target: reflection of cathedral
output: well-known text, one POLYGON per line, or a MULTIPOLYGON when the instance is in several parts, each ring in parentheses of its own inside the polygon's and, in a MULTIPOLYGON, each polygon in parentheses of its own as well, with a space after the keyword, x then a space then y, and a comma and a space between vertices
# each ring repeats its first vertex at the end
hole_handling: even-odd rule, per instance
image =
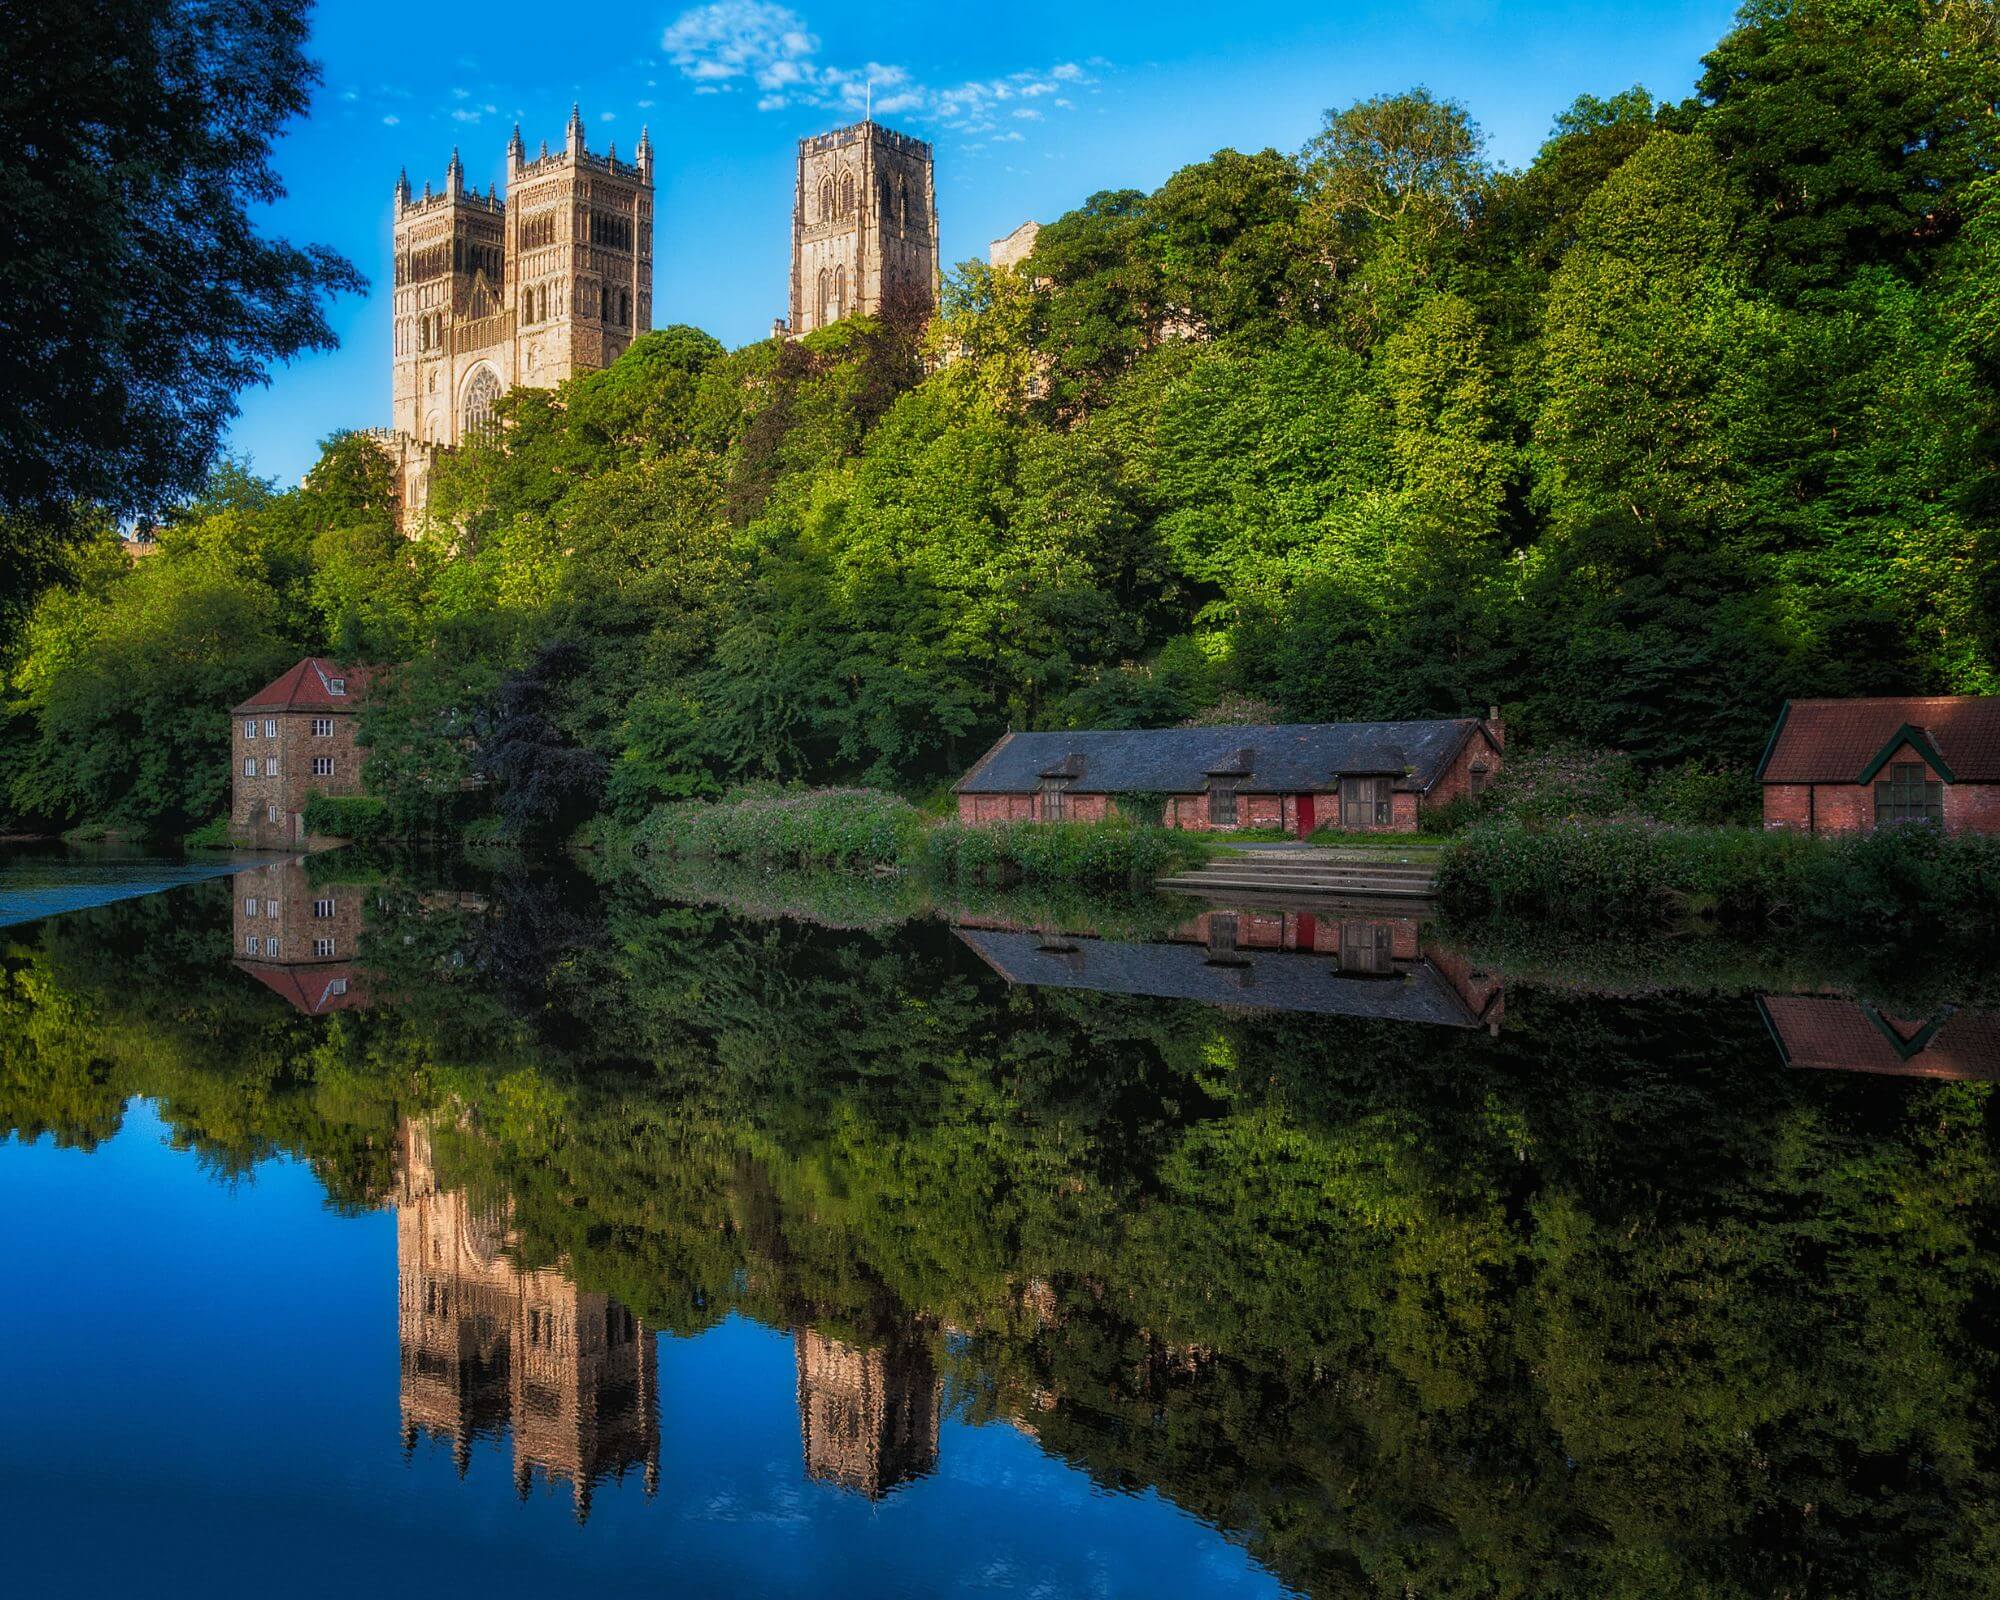
POLYGON ((795 1333, 800 1427, 807 1475, 815 1479, 877 1499, 904 1483, 933 1472, 938 1458, 942 1386, 927 1348, 914 1339, 881 1347, 861 1348, 805 1327, 795 1333))
POLYGON ((526 1497, 538 1468, 547 1480, 569 1479, 579 1521, 587 1517, 595 1481, 641 1466, 649 1495, 657 1487, 659 1463, 656 1345, 650 1333, 626 1308, 603 1294, 582 1291, 556 1267, 522 1270, 507 1253, 512 1241, 504 1212, 479 1210, 463 1191, 441 1191, 436 1187, 427 1128, 407 1122, 402 1135, 402 1185, 398 1203, 398 1307, 402 1370, 401 1406, 406 1449, 423 1433, 451 1440, 461 1473, 469 1463, 473 1440, 512 1429, 516 1488, 526 1497))

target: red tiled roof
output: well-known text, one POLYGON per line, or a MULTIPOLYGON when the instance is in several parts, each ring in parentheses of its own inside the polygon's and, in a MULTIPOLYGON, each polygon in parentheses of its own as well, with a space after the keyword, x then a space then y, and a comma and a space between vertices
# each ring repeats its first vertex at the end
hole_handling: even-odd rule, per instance
POLYGON ((317 1015, 339 1010, 365 1008, 369 1002, 365 989, 354 968, 348 964, 327 964, 296 966, 253 963, 239 959, 233 964, 265 985, 302 1013, 317 1015))
POLYGON ((1765 996, 1760 1004, 1790 1066, 1962 1080, 2000 1078, 2000 1014, 1976 1011, 1949 1011, 1933 1019, 1908 1019, 1885 1015, 1854 1001, 1822 996, 1765 996))
POLYGON ((354 711, 363 697, 376 670, 368 667, 343 667, 325 658, 307 657, 269 684, 234 708, 235 712, 275 710, 354 711), (328 687, 330 679, 344 679, 345 695, 335 696, 328 687))
POLYGON ((1787 702, 1758 775, 1767 783, 1822 782, 1851 784, 1906 724, 1923 732, 1959 781, 2000 782, 2000 697, 1943 696, 1797 700, 1787 702))

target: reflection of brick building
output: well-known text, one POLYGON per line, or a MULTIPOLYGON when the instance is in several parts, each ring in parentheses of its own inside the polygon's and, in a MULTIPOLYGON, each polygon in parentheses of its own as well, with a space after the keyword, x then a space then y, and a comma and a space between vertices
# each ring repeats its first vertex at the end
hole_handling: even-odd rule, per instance
POLYGON ((358 885, 311 883, 301 859, 244 869, 232 877, 231 948, 236 965, 307 1014, 365 1007, 370 1002, 355 960, 364 923, 364 891, 358 885))
POLYGON ((1501 976, 1474 966, 1456 953, 1424 942, 1422 924, 1415 917, 1336 915, 1270 910, 1211 910, 1184 922, 1159 943, 1062 936, 1022 930, 990 931, 963 924, 955 931, 1009 983, 1175 998, 1253 1009, 1305 1012, 1498 1029, 1505 1011, 1501 976))
POLYGON ((649 1495, 658 1485, 657 1346, 641 1321, 607 1295, 581 1290, 557 1267, 523 1270, 508 1253, 513 1242, 505 1214, 476 1207, 464 1192, 437 1190, 426 1128, 411 1122, 403 1130, 402 1185, 398 1203, 398 1313, 402 1368, 401 1406, 406 1449, 423 1433, 451 1440, 461 1472, 469 1465, 472 1442, 512 1430, 516 1487, 526 1496, 539 1469, 547 1481, 569 1480, 579 1521, 587 1518, 595 1482, 639 1466, 649 1495))
POLYGON ((915 1340, 864 1349, 807 1328, 795 1333, 800 1424, 806 1471, 811 1478, 876 1498, 935 1469, 938 1457, 942 1385, 927 1348, 915 1340))
POLYGON ((1886 1013, 1869 1003, 1821 995, 1759 997, 1758 1006, 1787 1066, 1952 1080, 2000 1080, 2000 1014, 1946 1007, 1925 1018, 1903 1018, 1886 1013))

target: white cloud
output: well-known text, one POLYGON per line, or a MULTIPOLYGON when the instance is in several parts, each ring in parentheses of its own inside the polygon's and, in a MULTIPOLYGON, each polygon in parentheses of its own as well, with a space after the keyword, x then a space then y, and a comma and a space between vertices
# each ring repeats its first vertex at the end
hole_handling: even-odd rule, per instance
POLYGON ((482 112, 476 109, 460 107, 454 109, 449 113, 452 119, 461 123, 476 124, 481 120, 482 112))
POLYGON ((453 99, 464 100, 470 97, 470 91, 462 87, 454 87, 450 90, 453 99))
POLYGON ((636 102, 639 109, 648 109, 653 107, 656 102, 651 99, 642 99, 636 102))
MULTIPOLYGON (((1050 103, 1068 110, 1072 104, 1057 91, 1093 81, 1082 65, 1071 62, 955 84, 925 85, 903 66, 873 61, 849 68, 821 61, 819 40, 799 13, 772 0, 714 0, 683 12, 664 32, 661 48, 698 95, 733 92, 739 85, 757 90, 757 109, 770 111, 796 104, 858 115, 871 104, 876 114, 906 116, 968 134, 992 132, 1009 102, 1050 98, 1050 103)), ((1012 111, 1022 121, 1041 120, 1039 111, 1012 111)))
POLYGON ((600 113, 599 120, 602 122, 609 122, 616 119, 617 113, 610 111, 600 113))
POLYGON ((399 125, 401 118, 393 114, 383 116, 382 121, 385 126, 394 126, 399 125))
POLYGON ((1031 121, 1038 121, 1043 120, 1043 114, 1039 110, 1024 107, 1013 110, 1010 115, 1016 120, 1031 121))

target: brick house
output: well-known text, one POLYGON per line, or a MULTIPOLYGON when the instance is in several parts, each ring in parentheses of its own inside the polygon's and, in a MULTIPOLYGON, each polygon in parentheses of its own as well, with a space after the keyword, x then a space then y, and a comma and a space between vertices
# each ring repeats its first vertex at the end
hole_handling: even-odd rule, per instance
POLYGON ((1865 832, 1885 822, 1929 821, 1949 831, 2000 832, 2000 696, 1788 700, 1780 712, 1758 770, 1766 828, 1796 828, 1813 834, 1865 832))
POLYGON ((1482 791, 1501 767, 1505 732, 1496 710, 1487 717, 1392 722, 1014 733, 1005 734, 954 787, 960 819, 969 823, 1105 819, 1115 808, 1145 816, 1157 805, 1164 825, 1188 829, 1276 828, 1303 838, 1322 825, 1361 831, 1415 831, 1421 811, 1482 791))
POLYGON ((305 842, 303 811, 313 794, 356 795, 362 793, 362 755, 356 740, 357 714, 372 674, 369 668, 339 666, 323 658, 308 657, 233 709, 231 832, 240 842, 261 847, 284 847, 305 842))

